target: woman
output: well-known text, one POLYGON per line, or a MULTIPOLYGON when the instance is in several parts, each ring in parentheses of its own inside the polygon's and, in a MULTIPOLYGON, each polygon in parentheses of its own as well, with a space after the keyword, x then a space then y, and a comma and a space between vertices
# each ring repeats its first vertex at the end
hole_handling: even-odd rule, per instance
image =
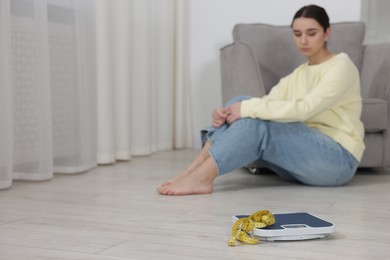
POLYGON ((328 15, 324 9, 313 4, 302 8, 295 14, 291 26, 296 47, 308 60, 281 80, 266 96, 259 98, 238 97, 228 102, 224 108, 219 108, 213 111, 213 124, 204 133, 204 147, 189 167, 171 180, 167 181, 157 188, 159 193, 167 195, 203 194, 212 192, 214 179, 219 176, 257 161, 267 168, 272 170, 285 179, 315 186, 337 186, 345 184, 352 179, 360 162, 364 149, 363 137, 364 133, 360 117, 362 106, 360 91, 359 73, 353 63, 345 53, 335 54, 328 50, 327 43, 331 32, 328 15))

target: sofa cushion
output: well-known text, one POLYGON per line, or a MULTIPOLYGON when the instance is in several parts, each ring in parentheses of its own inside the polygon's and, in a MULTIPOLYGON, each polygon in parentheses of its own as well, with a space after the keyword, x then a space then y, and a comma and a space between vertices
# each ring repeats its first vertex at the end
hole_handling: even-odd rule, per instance
MULTIPOLYGON (((252 51, 255 59, 258 63, 262 77, 266 93, 283 77, 290 73, 298 66, 306 61, 305 57, 300 53, 295 46, 290 26, 280 26, 259 23, 255 24, 237 24, 233 30, 233 37, 234 41, 246 44, 252 51)), ((362 66, 363 49, 363 42, 365 34, 365 26, 363 22, 339 22, 330 24, 332 31, 328 46, 331 51, 335 53, 346 52, 360 71, 362 66)))
POLYGON ((292 72, 298 66, 306 61, 303 55, 301 55, 295 46, 290 26, 280 26, 264 24, 237 24, 233 30, 233 39, 246 44, 252 50, 254 57, 258 64, 262 77, 266 93, 283 77, 292 72))
POLYGON ((362 22, 341 22, 339 23, 335 23, 331 25, 331 33, 329 41, 329 48, 332 52, 337 53, 344 52, 348 54, 351 59, 357 67, 360 72, 362 67, 363 54, 364 48, 363 43, 365 36, 365 24, 362 22))
POLYGON ((361 119, 364 125, 366 133, 371 133, 384 131, 387 127, 388 110, 387 106, 388 106, 387 102, 381 99, 373 98, 363 98, 363 107, 362 112, 361 119))

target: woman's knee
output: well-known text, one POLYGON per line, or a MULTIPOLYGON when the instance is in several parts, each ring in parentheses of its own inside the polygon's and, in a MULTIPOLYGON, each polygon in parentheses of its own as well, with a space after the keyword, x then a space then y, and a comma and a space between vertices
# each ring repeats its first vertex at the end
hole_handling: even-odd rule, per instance
POLYGON ((250 96, 240 95, 241 96, 237 96, 231 99, 227 102, 225 103, 224 107, 226 107, 238 102, 252 98, 250 96))

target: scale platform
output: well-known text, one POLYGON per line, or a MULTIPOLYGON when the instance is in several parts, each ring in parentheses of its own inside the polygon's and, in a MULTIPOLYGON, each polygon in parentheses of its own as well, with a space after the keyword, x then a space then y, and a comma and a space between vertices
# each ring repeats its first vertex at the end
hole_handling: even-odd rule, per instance
MULTIPOLYGON (((286 241, 293 240, 301 240, 316 239, 325 237, 334 232, 335 232, 335 225, 329 222, 310 214, 305 212, 300 212, 296 213, 288 213, 274 214, 275 220, 275 224, 264 228, 255 228, 253 231, 253 235, 261 240, 272 241, 278 241, 282 240, 286 241)), ((248 217, 248 215, 236 215, 232 217, 232 221, 234 222, 243 217, 248 217)))

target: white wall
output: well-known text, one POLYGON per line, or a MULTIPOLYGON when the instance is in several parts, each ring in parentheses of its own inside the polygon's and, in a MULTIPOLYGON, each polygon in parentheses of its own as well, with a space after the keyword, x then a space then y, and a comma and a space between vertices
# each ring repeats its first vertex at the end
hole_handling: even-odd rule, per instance
POLYGON ((237 23, 266 23, 278 25, 289 25, 293 16, 298 9, 307 4, 316 4, 325 8, 330 16, 331 22, 348 21, 356 21, 360 20, 361 1, 351 0, 336 1, 322 0, 275 0, 271 1, 267 0, 189 0, 190 73, 191 95, 191 107, 192 111, 194 140, 195 147, 200 148, 199 129, 211 123, 211 112, 214 108, 222 105, 220 82, 219 51, 220 48, 232 42, 231 34, 233 26, 237 23))

